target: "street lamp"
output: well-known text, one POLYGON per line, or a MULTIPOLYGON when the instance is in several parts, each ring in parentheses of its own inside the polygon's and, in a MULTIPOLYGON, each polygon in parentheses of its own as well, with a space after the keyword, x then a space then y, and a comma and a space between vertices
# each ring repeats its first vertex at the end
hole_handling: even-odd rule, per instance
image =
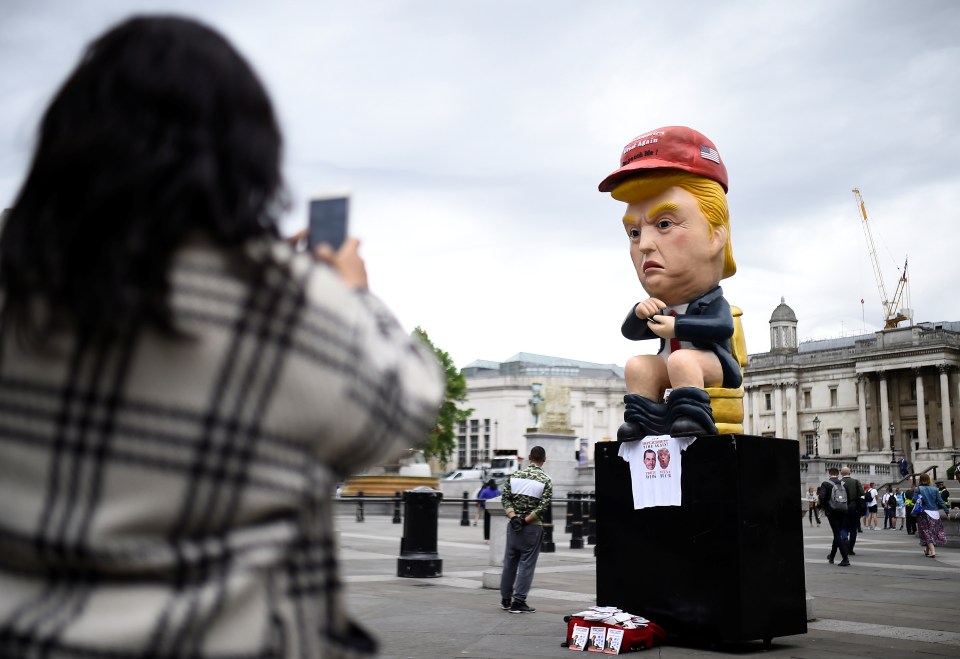
POLYGON ((814 416, 813 423, 815 435, 815 458, 819 459, 819 429, 821 422, 818 416, 814 416))
POLYGON ((889 426, 890 445, 891 453, 891 464, 896 464, 894 442, 895 444, 895 426, 892 421, 889 426))

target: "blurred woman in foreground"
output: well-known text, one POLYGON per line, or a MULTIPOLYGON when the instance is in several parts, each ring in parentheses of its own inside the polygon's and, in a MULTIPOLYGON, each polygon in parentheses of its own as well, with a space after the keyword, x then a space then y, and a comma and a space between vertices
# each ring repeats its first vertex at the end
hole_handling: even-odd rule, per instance
POLYGON ((318 260, 277 239, 277 219, 284 206, 280 168, 281 138, 270 101, 251 67, 221 35, 189 19, 143 16, 125 21, 91 44, 44 114, 32 165, 0 235, 0 618, 0 655, 75 657, 339 657, 372 655, 375 643, 345 615, 336 560, 330 496, 344 476, 419 442, 433 426, 444 387, 434 355, 404 331, 368 287, 356 240, 318 260))

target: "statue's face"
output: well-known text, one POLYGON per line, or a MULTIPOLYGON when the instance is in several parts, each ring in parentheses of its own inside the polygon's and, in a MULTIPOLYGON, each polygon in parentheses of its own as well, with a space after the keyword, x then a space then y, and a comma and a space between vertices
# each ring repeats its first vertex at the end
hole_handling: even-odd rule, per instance
POLYGON ((695 196, 680 187, 672 187, 660 194, 628 205, 623 223, 630 240, 630 254, 642 286, 649 295, 671 306, 689 302, 706 293, 719 283, 723 269, 723 249, 728 235, 723 226, 714 230, 700 211, 695 196))

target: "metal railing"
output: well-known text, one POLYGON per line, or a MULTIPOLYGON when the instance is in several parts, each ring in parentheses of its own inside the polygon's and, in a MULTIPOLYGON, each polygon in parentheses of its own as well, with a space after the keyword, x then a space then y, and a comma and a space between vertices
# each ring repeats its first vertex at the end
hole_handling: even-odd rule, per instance
MULTIPOLYGON (((541 551, 548 553, 555 551, 553 513, 555 507, 564 506, 566 510, 564 532, 570 536, 570 549, 577 549, 596 544, 596 501, 595 492, 570 492, 566 498, 554 498, 543 519, 544 533, 543 545, 541 551)), ((397 491, 394 496, 367 496, 361 491, 357 495, 333 499, 336 506, 354 506, 354 518, 357 523, 364 523, 367 513, 380 514, 392 514, 392 523, 397 524, 402 522, 402 510, 403 494, 397 491)), ((470 509, 483 500, 469 497, 468 493, 464 492, 462 498, 445 498, 438 502, 440 508, 447 508, 447 518, 454 507, 459 508, 460 526, 470 526, 470 509)))

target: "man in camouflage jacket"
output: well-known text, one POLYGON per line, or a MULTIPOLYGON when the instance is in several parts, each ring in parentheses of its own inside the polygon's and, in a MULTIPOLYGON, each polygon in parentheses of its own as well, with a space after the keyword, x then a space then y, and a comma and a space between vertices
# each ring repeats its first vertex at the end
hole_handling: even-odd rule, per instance
POLYGON ((531 613, 536 610, 528 606, 526 600, 532 581, 543 538, 543 518, 552 503, 552 480, 541 468, 546 459, 545 450, 538 445, 531 449, 529 456, 530 465, 514 473, 504 485, 501 497, 504 510, 509 520, 501 581, 501 607, 513 613, 531 613))

